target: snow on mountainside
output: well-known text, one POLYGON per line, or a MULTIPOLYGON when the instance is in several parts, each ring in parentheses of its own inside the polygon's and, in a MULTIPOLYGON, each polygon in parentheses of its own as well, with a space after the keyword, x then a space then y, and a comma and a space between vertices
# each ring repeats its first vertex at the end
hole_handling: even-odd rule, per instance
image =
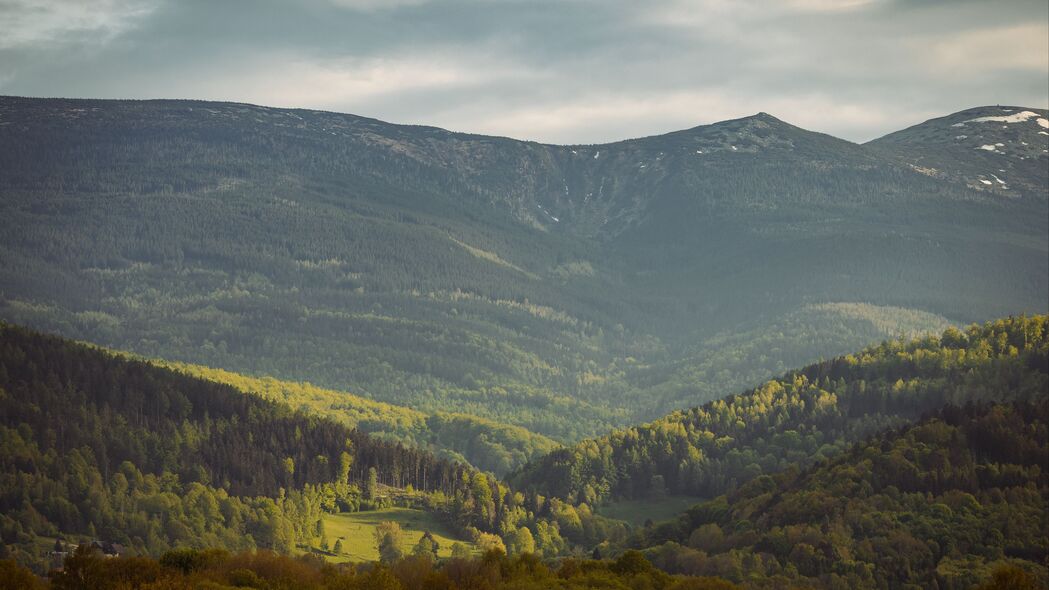
POLYGON ((1046 187, 1049 180, 1049 111, 1013 106, 989 106, 970 109, 920 124, 873 141, 867 145, 910 166, 923 173, 952 182, 965 184, 972 189, 986 191, 1005 197, 1019 198, 1023 197, 1046 198, 1046 187))

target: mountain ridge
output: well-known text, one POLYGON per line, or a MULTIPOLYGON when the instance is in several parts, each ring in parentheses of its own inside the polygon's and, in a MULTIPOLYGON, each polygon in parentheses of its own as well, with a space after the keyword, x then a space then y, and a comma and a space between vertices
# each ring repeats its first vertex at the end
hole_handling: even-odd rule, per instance
POLYGON ((514 424, 568 443, 667 409, 663 402, 692 405, 756 383, 787 366, 845 352, 893 335, 879 319, 893 309, 920 312, 921 330, 1044 309, 1049 296, 1049 214, 1044 198, 1011 199, 925 174, 873 150, 758 115, 603 148, 559 147, 389 124, 347 115, 204 102, 68 101, 0 98, 0 317, 137 354, 304 382, 430 412, 444 409, 514 424), (744 341, 728 352, 715 344, 719 335, 740 332, 758 337, 787 323, 793 327, 770 353, 755 355, 745 371, 706 371, 702 382, 683 377, 674 361, 694 357, 696 366, 756 348, 744 341), (861 304, 868 323, 833 306, 861 304), (640 380, 659 400, 631 395, 640 380))

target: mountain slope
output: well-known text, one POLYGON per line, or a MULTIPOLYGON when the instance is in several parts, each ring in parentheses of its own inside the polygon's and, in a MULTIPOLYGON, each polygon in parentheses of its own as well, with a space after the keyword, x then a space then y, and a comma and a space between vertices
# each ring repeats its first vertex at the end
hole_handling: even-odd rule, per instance
MULTIPOLYGON (((1044 312, 1049 295, 1049 212, 1046 199, 1008 199, 920 173, 877 150, 806 131, 763 114, 666 135, 597 146, 553 146, 385 123, 352 115, 196 101, 111 101, 2 98, 0 107, 0 317, 145 356, 313 383, 430 413, 452 411, 524 427, 564 443, 658 415, 669 406, 691 406, 759 382, 786 367, 844 353, 901 331, 941 329, 944 322, 969 322, 1017 312, 1044 312), (728 333, 758 334, 788 323, 792 333, 822 335, 784 341, 740 370, 715 372, 698 388, 680 378, 682 365, 708 366, 732 352, 716 345, 728 333), (923 325, 890 326, 878 321, 887 307, 911 310, 923 325), (868 319, 842 310, 866 304, 868 319), (842 326, 833 334, 821 333, 820 325, 842 326), (653 395, 636 394, 641 382, 653 395)), ((735 342, 741 351, 754 350, 754 341, 735 342)))
POLYGON ((420 447, 500 476, 532 459, 548 453, 558 446, 554 441, 519 427, 498 423, 467 415, 440 412, 430 415, 410 409, 374 401, 345 392, 323 389, 307 383, 294 383, 268 378, 254 378, 222 370, 195 365, 150 360, 151 363, 211 381, 228 384, 244 392, 309 413, 325 417, 370 435, 409 446, 420 447))
POLYGON ((1046 164, 1049 151, 1049 111, 1015 106, 986 106, 970 109, 928 121, 872 141, 866 145, 925 174, 980 191, 987 191, 1001 197, 1043 199, 1049 198, 1049 169, 1046 164))

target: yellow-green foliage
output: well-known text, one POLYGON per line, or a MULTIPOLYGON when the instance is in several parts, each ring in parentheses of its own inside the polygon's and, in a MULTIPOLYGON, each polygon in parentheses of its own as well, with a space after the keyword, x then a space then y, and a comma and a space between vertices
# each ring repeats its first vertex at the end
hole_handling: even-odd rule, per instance
POLYGON ((283 381, 269 377, 253 377, 221 369, 192 364, 157 360, 153 363, 170 368, 195 376, 230 385, 241 391, 334 419, 350 427, 378 434, 388 434, 406 442, 417 442, 414 437, 426 430, 426 415, 411 409, 375 401, 349 393, 318 387, 308 382, 283 381))
POLYGON ((241 391, 334 420, 367 433, 413 446, 428 448, 455 459, 463 460, 481 469, 503 474, 551 451, 558 446, 555 441, 520 427, 495 422, 466 414, 440 413, 429 415, 412 409, 376 401, 346 392, 322 388, 306 382, 283 381, 269 377, 254 377, 220 369, 185 363, 152 360, 154 364, 174 369, 198 377, 230 385, 241 391))

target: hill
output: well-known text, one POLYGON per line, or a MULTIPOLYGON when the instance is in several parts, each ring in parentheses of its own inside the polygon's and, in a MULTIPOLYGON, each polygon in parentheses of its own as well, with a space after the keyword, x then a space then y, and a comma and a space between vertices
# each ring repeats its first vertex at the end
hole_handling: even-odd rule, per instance
POLYGON ((121 543, 129 554, 160 556, 159 562, 137 557, 112 560, 76 553, 55 582, 105 573, 105 583, 190 579, 239 584, 297 574, 323 584, 376 584, 382 574, 409 588, 446 575, 452 587, 472 587, 478 576, 513 587, 632 584, 668 588, 784 587, 988 587, 1008 578, 1035 587, 1046 580, 1049 437, 1049 317, 1015 317, 911 340, 899 339, 789 373, 756 389, 552 454, 530 465, 506 483, 420 451, 366 436, 332 420, 310 415, 214 381, 0 323, 0 581, 25 575, 5 557, 45 570, 44 552, 60 538, 121 543), (513 560, 492 553, 473 560, 384 557, 385 564, 340 570, 263 553, 231 555, 208 547, 240 551, 261 548, 344 560, 372 554, 368 528, 381 520, 402 521, 412 541, 428 529, 447 554, 455 537, 472 540, 480 548, 506 548, 513 560), (607 499, 679 503, 681 491, 711 497, 673 520, 631 528, 599 516, 607 499), (585 554, 613 560, 564 559, 553 572, 535 558, 585 554), (415 509, 385 509, 393 503, 415 509))
POLYGON ((718 575, 756 587, 781 587, 787 583, 821 587, 878 588, 889 587, 970 588, 987 580, 988 587, 1037 588, 1049 583, 1046 558, 1049 553, 1049 478, 1044 468, 1049 457, 1049 399, 1043 395, 1036 403, 984 404, 948 407, 916 424, 887 432, 853 447, 844 455, 803 470, 791 468, 776 476, 761 476, 735 492, 689 510, 680 520, 639 535, 636 541, 645 544, 647 535, 661 540, 648 553, 656 563, 670 571, 698 575, 718 575), (1026 572, 1027 585, 996 585, 989 581, 1002 567, 1026 572))
POLYGON ((1014 199, 925 174, 878 149, 804 130, 764 114, 659 136, 593 146, 554 146, 386 123, 353 115, 197 101, 94 101, 3 97, 0 108, 0 318, 141 355, 318 385, 430 413, 453 412, 526 428, 564 444, 753 386, 791 366, 848 352, 884 338, 1019 312, 1045 312, 1049 291, 1049 200, 1030 193, 1014 199), (887 310, 906 310, 907 322, 885 322, 887 310), (766 350, 761 340, 781 331, 785 336, 766 350), (747 358, 722 371, 723 358, 747 358), (709 367, 696 380, 686 367, 709 367))
POLYGON ((0 536, 5 553, 12 551, 24 562, 42 565, 37 537, 99 538, 125 545, 131 553, 157 555, 175 546, 220 547, 231 549, 271 548, 285 553, 314 540, 315 526, 324 513, 357 508, 375 500, 367 494, 370 471, 378 483, 451 497, 470 479, 471 470, 420 451, 372 438, 329 420, 319 419, 223 385, 0 323, 0 536))
POLYGON ((270 378, 255 378, 223 370, 190 364, 148 360, 154 364, 212 381, 231 385, 239 390, 298 410, 327 418, 375 437, 410 446, 426 449, 452 460, 469 464, 479 469, 501 475, 551 451, 558 446, 554 441, 521 428, 467 415, 442 412, 427 414, 407 408, 375 401, 345 392, 324 389, 308 383, 289 382, 270 378))
POLYGON ((1018 317, 972 326, 964 332, 951 328, 938 337, 888 341, 863 351, 789 372, 754 389, 695 408, 677 411, 651 423, 617 432, 556 451, 511 476, 510 480, 519 489, 592 505, 615 499, 658 499, 667 493, 711 498, 728 492, 758 477, 835 456, 857 442, 887 428, 897 428, 947 404, 1005 400, 1038 401, 1049 391, 1049 316, 1018 317))
MULTIPOLYGON (((0 323, 0 559, 11 557, 43 574, 52 565, 47 555, 59 541, 117 543, 131 556, 158 556, 176 548, 214 548, 236 551, 267 549, 286 554, 309 552, 336 558, 334 529, 325 548, 325 522, 339 528, 349 521, 369 524, 377 518, 398 521, 398 508, 410 509, 422 526, 441 523, 430 532, 446 542, 451 534, 466 546, 497 547, 514 554, 532 552, 552 557, 605 540, 625 538, 626 525, 597 516, 588 508, 517 491, 492 476, 418 448, 368 435, 314 411, 305 412, 228 385, 90 346, 0 323), (386 517, 342 515, 383 510, 386 517)), ((342 554, 367 556, 374 548, 374 536, 359 532, 345 536, 342 554), (366 547, 345 545, 365 541, 366 547)), ((412 528, 409 537, 426 533, 412 528)))

